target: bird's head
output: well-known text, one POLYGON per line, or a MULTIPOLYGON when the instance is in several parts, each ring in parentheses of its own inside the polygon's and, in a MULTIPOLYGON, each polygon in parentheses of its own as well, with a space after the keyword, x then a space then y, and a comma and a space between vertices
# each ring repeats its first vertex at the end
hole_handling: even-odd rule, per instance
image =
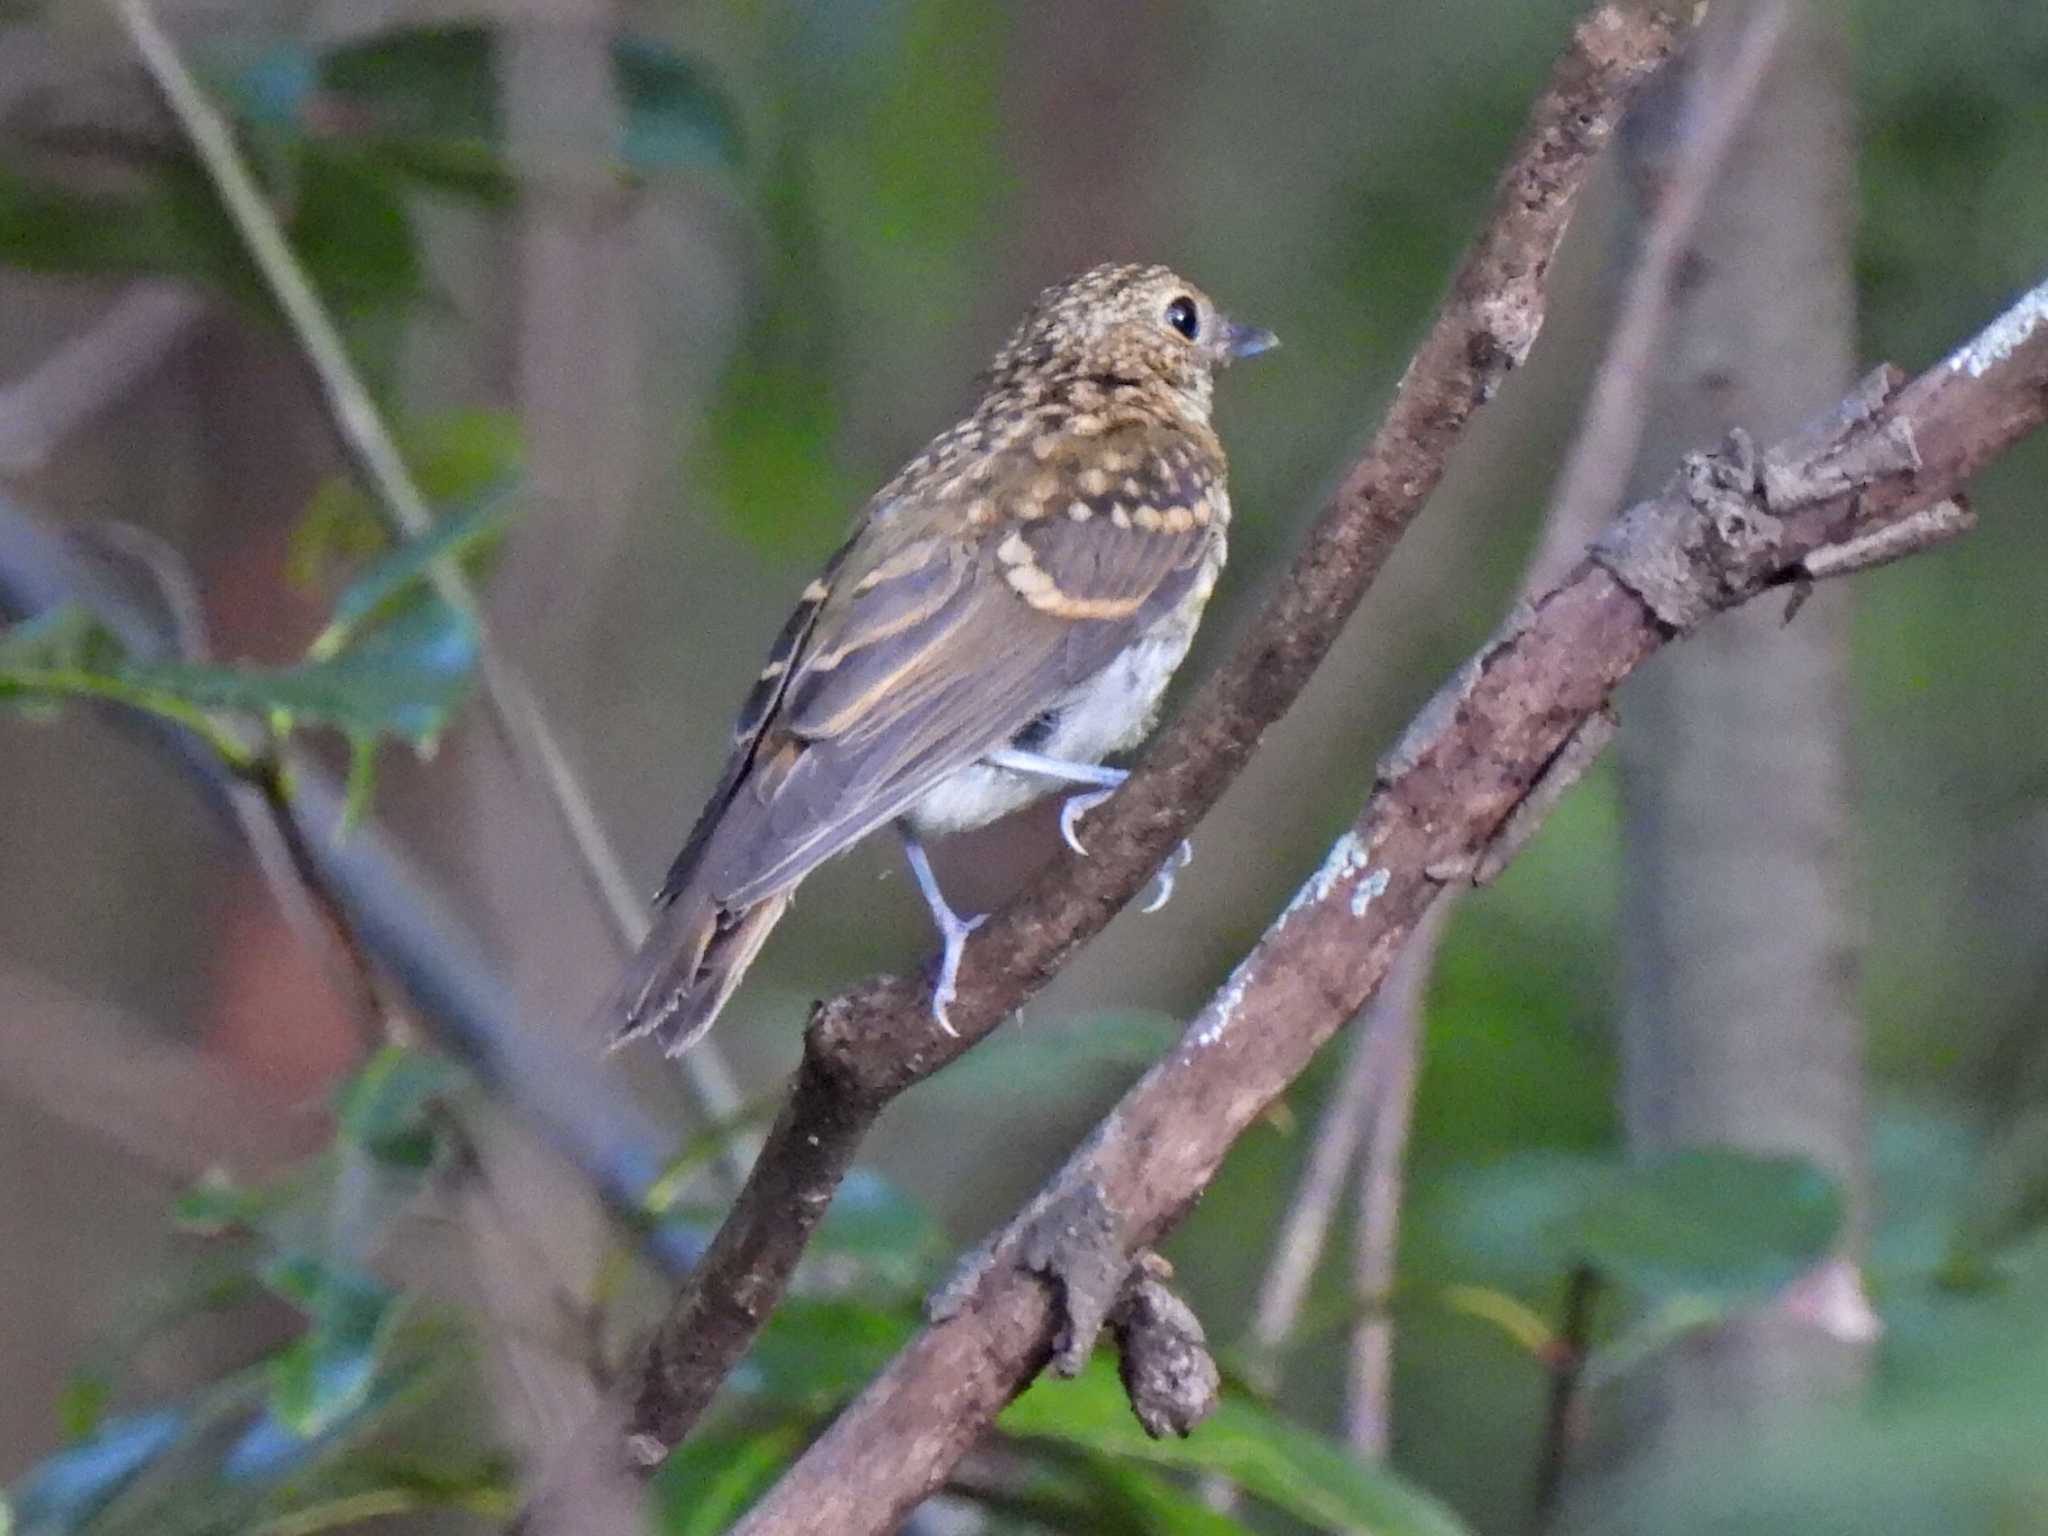
POLYGON ((1268 350, 1278 343, 1272 332, 1235 322, 1198 288, 1164 266, 1111 264, 1095 267, 1044 290, 997 357, 991 374, 998 380, 1029 376, 1078 376, 1171 389, 1207 413, 1215 371, 1234 360, 1268 350))

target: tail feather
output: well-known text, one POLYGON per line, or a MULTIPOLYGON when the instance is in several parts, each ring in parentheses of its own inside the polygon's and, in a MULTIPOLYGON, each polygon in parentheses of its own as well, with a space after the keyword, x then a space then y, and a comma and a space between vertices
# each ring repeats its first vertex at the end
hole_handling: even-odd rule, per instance
POLYGON ((790 893, 780 893, 731 912, 686 890, 662 908, 645 942, 632 961, 610 1013, 618 1021, 614 1046, 652 1033, 668 1056, 677 1056, 701 1039, 714 1023, 787 906, 790 893))

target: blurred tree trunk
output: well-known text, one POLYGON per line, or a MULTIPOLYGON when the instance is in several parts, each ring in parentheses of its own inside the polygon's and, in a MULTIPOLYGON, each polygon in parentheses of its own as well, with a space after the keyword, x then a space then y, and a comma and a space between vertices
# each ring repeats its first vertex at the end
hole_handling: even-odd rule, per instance
MULTIPOLYGON (((1788 626, 1781 604, 1761 604, 1720 618, 1627 689, 1621 755, 1625 812, 1623 1113, 1630 1150, 1639 1159, 1710 1142, 1807 1156, 1844 1180, 1860 1213, 1864 1183, 1862 1037, 1855 996, 1857 942, 1849 892, 1850 822, 1846 588, 1820 591, 1788 626)), ((1685 451, 1713 446, 1738 425, 1767 442, 1834 401, 1853 379, 1852 148, 1845 21, 1837 0, 1797 1, 1678 270, 1636 467, 1635 495, 1651 491, 1685 451)), ((1671 1349, 1648 1385, 1650 1417, 1634 1417, 1629 1453, 1682 1443, 1713 1422, 1824 1393, 1858 1378, 1863 1349, 1776 1306, 1671 1349)), ((1632 124, 1631 181, 1650 200, 1686 126, 1687 81, 1679 77, 1632 124)), ((1771 0, 1717 5, 1689 68, 1725 69, 1746 23, 1771 0)))
MULTIPOLYGON (((495 8, 506 30, 499 60, 509 149, 523 186, 502 309, 504 385, 520 420, 526 455, 526 507, 491 587, 491 605, 503 643, 529 676, 574 758, 581 758, 574 701, 587 690, 593 596, 633 512, 642 467, 632 195, 614 176, 621 134, 610 50, 618 19, 609 0, 543 4, 504 0, 495 8)), ((527 781, 488 732, 462 745, 469 818, 464 851, 527 1015, 568 1031, 584 1021, 618 958, 540 783, 527 781)))

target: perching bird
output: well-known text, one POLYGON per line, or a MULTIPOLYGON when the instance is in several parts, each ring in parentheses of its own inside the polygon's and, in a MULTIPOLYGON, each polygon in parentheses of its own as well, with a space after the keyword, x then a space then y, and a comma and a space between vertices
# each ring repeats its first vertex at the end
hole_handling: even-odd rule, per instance
POLYGON ((1092 787, 1068 802, 1062 830, 1125 777, 1100 761, 1144 736, 1224 563, 1229 512, 1224 451, 1210 421, 1214 371, 1275 344, 1272 333, 1231 322, 1201 292, 1162 266, 1103 265, 1046 290, 993 361, 982 400, 872 497, 849 539, 804 592, 742 709, 728 766, 658 895, 656 919, 613 1004, 620 1040, 652 1032, 673 1055, 699 1039, 723 1008, 807 872, 892 820, 946 945, 932 1008, 943 1028, 966 937, 982 919, 957 916, 942 897, 919 839, 986 824, 1064 783, 1092 787))

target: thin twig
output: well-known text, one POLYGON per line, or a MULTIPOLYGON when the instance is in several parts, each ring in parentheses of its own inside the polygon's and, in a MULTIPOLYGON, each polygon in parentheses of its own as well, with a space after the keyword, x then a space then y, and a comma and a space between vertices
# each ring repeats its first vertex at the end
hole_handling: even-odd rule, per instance
POLYGON ((1437 945, 1454 907, 1442 898, 1424 915, 1367 1010, 1362 1026, 1373 1046, 1374 1060, 1370 1129, 1360 1165, 1354 1245, 1354 1293, 1362 1310, 1352 1332, 1345 1410, 1346 1438, 1366 1461, 1384 1461, 1391 1443, 1391 1398, 1394 1328, 1390 1305, 1395 1282, 1407 1149, 1424 1040, 1425 1006, 1437 945))
MULTIPOLYGON (((1787 30, 1789 7, 1779 2, 1752 15, 1726 66, 1703 76, 1696 68, 1651 89, 1682 92, 1675 163, 1656 189, 1642 189, 1648 205, 1647 226, 1575 435, 1522 581, 1524 597, 1536 597, 1564 574, 1620 506, 1641 438, 1650 365, 1668 329, 1670 294, 1713 185, 1787 30)), ((1346 1413, 1347 1436, 1363 1456, 1384 1457, 1391 1426, 1392 1321, 1376 1301, 1393 1282, 1402 1168, 1412 1107, 1416 1060, 1411 1054, 1395 1056, 1392 1074, 1374 1095, 1372 1133, 1361 1175, 1356 1291, 1372 1308, 1354 1329, 1346 1413)), ((1416 1009, 1456 898, 1449 892, 1411 941, 1380 997, 1413 990, 1416 1009)), ((1420 1040, 1418 1016, 1402 1036, 1413 1047, 1420 1040)))
MULTIPOLYGON (((291 805, 286 775, 275 740, 255 740, 243 721, 224 713, 212 714, 218 740, 235 740, 245 747, 222 762, 241 782, 233 797, 237 817, 268 888, 286 922, 326 970, 338 992, 351 999, 365 1054, 384 1041, 400 1017, 344 904, 335 893, 308 844, 291 805)), ((177 656, 188 662, 206 662, 212 655, 202 603, 189 569, 170 547, 149 531, 128 523, 102 523, 92 527, 89 542, 119 557, 147 577, 164 612, 177 656)))
POLYGON ((1545 1536, 1555 1522, 1572 1445, 1577 1438, 1579 1387, 1590 1351, 1592 1323, 1600 1287, 1598 1274, 1590 1265, 1576 1265, 1568 1277, 1561 1326, 1549 1352, 1549 1385, 1544 1430, 1540 1443, 1530 1522, 1531 1536, 1545 1536))
MULTIPOLYGON (((306 356, 344 445, 384 514, 406 539, 430 533, 436 520, 347 352, 343 338, 292 250, 287 235, 235 142, 232 127, 199 87, 146 0, 112 0, 133 44, 192 144, 306 356)), ((428 576, 438 596, 475 622, 483 695, 498 733, 515 760, 537 780, 578 855, 579 868, 622 951, 637 947, 647 931, 647 914, 603 828, 593 805, 529 685, 494 640, 475 590, 453 559, 435 561, 428 576)), ((731 1117, 743 1102, 730 1072, 715 1049, 699 1048, 683 1058, 684 1072, 704 1116, 715 1121, 731 1117)), ((737 1146, 725 1170, 736 1183, 743 1171, 737 1146)))
POLYGON ((0 388, 0 472, 24 476, 42 469, 78 430, 122 398, 152 372, 195 328, 206 313, 206 303, 173 284, 147 279, 130 285, 80 333, 67 339, 23 378, 0 388))
POLYGON ((1750 16, 1725 66, 1703 73, 1691 59, 1680 61, 1681 79, 1661 81, 1657 89, 1681 92, 1675 115, 1676 146, 1668 173, 1637 192, 1645 204, 1645 228, 1566 460, 1554 487, 1539 540, 1525 573, 1525 590, 1538 593, 1557 582, 1623 504, 1649 404, 1652 365, 1668 331, 1672 291, 1712 189, 1783 40, 1790 21, 1790 6, 1779 0, 1750 16))

